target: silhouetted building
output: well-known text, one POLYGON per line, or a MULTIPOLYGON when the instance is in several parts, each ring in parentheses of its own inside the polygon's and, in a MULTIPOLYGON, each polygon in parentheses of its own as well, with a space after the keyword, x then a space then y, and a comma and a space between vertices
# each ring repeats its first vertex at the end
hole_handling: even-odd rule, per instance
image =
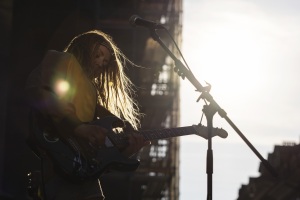
POLYGON ((278 178, 274 178, 261 163, 259 168, 260 176, 255 178, 254 177, 250 177, 248 185, 242 185, 239 191, 239 195, 238 200, 300 200, 300 144, 290 143, 285 143, 282 146, 276 145, 273 153, 269 154, 268 159, 269 163, 273 166, 278 174, 278 178))

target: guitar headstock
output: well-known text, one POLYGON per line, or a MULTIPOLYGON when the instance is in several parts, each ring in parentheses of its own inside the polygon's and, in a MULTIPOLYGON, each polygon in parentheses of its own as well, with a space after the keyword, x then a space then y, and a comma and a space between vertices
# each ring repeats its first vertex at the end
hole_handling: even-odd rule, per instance
MULTIPOLYGON (((195 134, 198 135, 206 139, 208 139, 208 128, 206 126, 202 125, 193 125, 193 127, 197 133, 195 134)), ((227 138, 228 134, 227 131, 221 128, 212 128, 212 137, 217 136, 221 137, 222 138, 227 138)))

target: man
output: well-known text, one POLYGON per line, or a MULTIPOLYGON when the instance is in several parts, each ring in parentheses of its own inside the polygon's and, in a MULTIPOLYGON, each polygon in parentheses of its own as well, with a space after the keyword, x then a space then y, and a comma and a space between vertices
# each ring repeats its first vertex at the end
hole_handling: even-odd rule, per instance
MULTIPOLYGON (((40 65, 29 76, 26 87, 26 94, 29 104, 33 111, 37 125, 42 132, 47 133, 50 144, 52 138, 58 138, 65 142, 71 141, 71 147, 75 140, 80 144, 79 147, 88 151, 92 151, 107 145, 107 135, 110 130, 100 126, 88 123, 95 120, 100 119, 106 116, 116 116, 129 123, 133 129, 139 128, 139 111, 135 102, 131 96, 132 92, 132 84, 126 75, 123 70, 125 63, 133 64, 119 49, 114 43, 110 36, 98 30, 93 30, 79 35, 73 38, 63 52, 51 50, 47 52, 40 65)), ((95 200, 104 199, 99 180, 87 180, 79 183, 71 181, 63 176, 54 169, 56 165, 46 148, 41 145, 36 145, 41 153, 42 167, 42 173, 44 189, 43 191, 45 199, 49 200, 72 199, 78 199, 95 200)), ((128 138, 128 145, 120 147, 120 151, 124 156, 129 157, 146 145, 150 144, 150 142, 145 142, 143 137, 137 134, 131 134, 128 138)))

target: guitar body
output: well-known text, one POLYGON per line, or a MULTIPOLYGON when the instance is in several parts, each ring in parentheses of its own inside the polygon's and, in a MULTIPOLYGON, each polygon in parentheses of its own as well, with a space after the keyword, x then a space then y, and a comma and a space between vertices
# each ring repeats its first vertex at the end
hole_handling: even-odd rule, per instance
MULTIPOLYGON (((137 169, 139 165, 139 161, 134 159, 130 159, 122 155, 116 146, 125 146, 128 144, 127 135, 132 133, 115 133, 113 128, 124 127, 124 122, 115 116, 108 116, 101 119, 90 122, 89 124, 101 126, 109 130, 107 137, 107 145, 104 147, 100 147, 96 149, 90 145, 71 137, 62 139, 55 137, 51 137, 50 135, 34 126, 35 140, 40 148, 47 152, 47 153, 52 159, 56 168, 65 175, 72 180, 79 181, 98 179, 103 173, 110 170, 123 171, 133 171, 137 169)), ((140 134, 148 141, 195 134, 206 139, 208 138, 208 128, 202 125, 195 125, 186 127, 159 129, 160 130, 149 130, 139 131, 140 134)), ((227 138, 228 134, 224 129, 212 128, 211 137, 218 136, 222 138, 227 138)))
MULTIPOLYGON (((122 155, 117 148, 113 146, 109 147, 100 147, 93 151, 93 157, 87 155, 83 153, 83 148, 75 138, 69 138, 62 140, 56 137, 54 138, 49 137, 49 135, 36 127, 35 134, 35 139, 37 140, 38 144, 41 149, 45 150, 54 163, 55 168, 64 175, 71 180, 76 181, 93 180, 98 178, 104 173, 109 170, 124 171, 133 171, 137 169, 139 165, 139 161, 134 159, 130 159, 122 155)), ((91 122, 91 124, 98 125, 112 131, 115 126, 113 125, 120 123, 120 119, 114 116, 111 116, 91 122)), ((84 145, 88 147, 88 144, 84 145)))

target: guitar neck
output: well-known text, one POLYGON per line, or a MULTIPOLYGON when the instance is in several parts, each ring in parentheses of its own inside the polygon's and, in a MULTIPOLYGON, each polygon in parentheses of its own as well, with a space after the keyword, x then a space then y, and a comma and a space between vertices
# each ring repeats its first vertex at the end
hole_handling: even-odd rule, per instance
MULTIPOLYGON (((193 134, 197 134, 197 132, 194 127, 195 126, 189 126, 185 127, 175 128, 171 128, 152 130, 137 131, 135 132, 141 134, 144 138, 144 140, 149 141, 154 140, 163 139, 181 136, 189 135, 193 134)), ((113 133, 109 135, 109 137, 115 145, 126 145, 127 143, 127 135, 131 133, 113 133)))
POLYGON ((195 134, 197 133, 193 126, 187 126, 189 127, 171 128, 162 129, 154 130, 149 130, 141 131, 138 133, 142 134, 145 140, 148 141, 162 139, 170 138, 175 137, 188 135, 195 134))

